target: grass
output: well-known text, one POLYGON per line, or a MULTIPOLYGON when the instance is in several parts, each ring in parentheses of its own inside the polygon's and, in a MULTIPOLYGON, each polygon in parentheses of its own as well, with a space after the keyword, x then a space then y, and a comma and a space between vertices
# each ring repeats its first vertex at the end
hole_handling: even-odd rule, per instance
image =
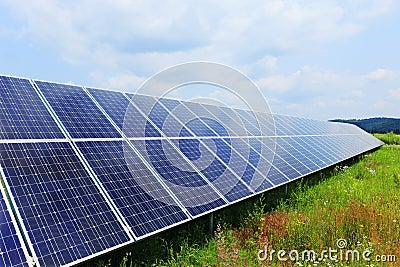
POLYGON ((331 248, 342 252, 342 258, 337 261, 326 259, 317 266, 398 266, 400 261, 400 146, 386 145, 376 151, 363 156, 358 160, 345 163, 288 185, 288 196, 281 187, 216 213, 215 217, 218 224, 213 234, 206 234, 208 217, 204 217, 149 238, 145 239, 122 251, 104 257, 95 263, 99 266, 264 266, 312 266, 305 253, 305 260, 301 260, 301 252, 313 250, 318 253, 331 248), (292 250, 299 250, 299 259, 292 251, 292 261, 286 253, 286 261, 278 260, 279 249, 288 253, 292 250), (345 259, 347 251, 360 253, 360 261, 345 259), (347 246, 342 249, 337 248, 338 239, 346 240, 347 246), (384 255, 389 262, 375 262, 375 256, 384 255), (371 261, 363 261, 362 252, 367 253, 371 261), (264 250, 268 251, 265 260, 260 260, 257 256, 265 256, 264 250), (271 259, 269 253, 274 250, 271 259))
POLYGON ((382 141, 386 144, 391 145, 400 145, 400 135, 397 135, 392 132, 385 134, 374 134, 374 136, 382 141))

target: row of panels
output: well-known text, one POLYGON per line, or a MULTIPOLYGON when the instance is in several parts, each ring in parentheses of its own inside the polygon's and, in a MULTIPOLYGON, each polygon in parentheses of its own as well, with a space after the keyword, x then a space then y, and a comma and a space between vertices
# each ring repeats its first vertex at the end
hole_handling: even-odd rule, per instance
POLYGON ((159 99, 154 97, 103 90, 53 83, 10 77, 0 76, 0 93, 2 100, 0 107, 2 114, 0 121, 0 140, 21 139, 61 139, 66 137, 73 138, 119 138, 123 137, 134 138, 159 137, 163 136, 172 137, 217 136, 221 137, 242 136, 277 136, 298 135, 361 134, 352 126, 278 115, 263 114, 242 110, 163 98, 159 99), (62 132, 56 121, 61 122, 66 132, 62 132), (55 114, 56 120, 48 110, 55 114))
MULTIPOLYGON (((236 162, 232 158, 231 147, 223 144, 221 138, 211 139, 218 146, 216 153, 220 156, 201 155, 199 145, 195 139, 183 139, 179 149, 183 153, 191 145, 190 151, 195 151, 189 158, 207 161, 200 170, 200 165, 185 166, 185 162, 173 157, 182 155, 175 150, 175 155, 158 140, 133 141, 83 141, 74 143, 76 150, 70 142, 49 142, 0 144, 2 173, 34 254, 41 266, 65 265, 120 246, 240 200, 283 184, 363 152, 372 148, 357 136, 339 136, 323 137, 311 136, 277 138, 275 155, 267 175, 254 180, 251 174, 255 172, 255 168, 245 167, 240 178, 232 174, 232 170, 242 166, 234 166, 236 162), (93 175, 102 186, 96 184, 93 175), (253 191, 254 185, 259 186, 253 191), (223 158, 225 164, 220 163, 223 158)), ((261 138, 251 141, 252 155, 249 159, 257 169, 264 159, 263 155, 272 152, 268 149, 271 138, 261 138)))
MULTIPOLYGON (((258 114, 247 111, 154 97, 131 94, 0 76, 1 104, 0 159, 1 173, 6 189, 4 199, 9 196, 27 244, 25 251, 21 236, 15 247, 7 247, 5 255, 18 251, 21 265, 26 263, 23 252, 31 255, 39 266, 69 265, 108 251, 259 193, 291 181, 381 145, 375 138, 352 126, 267 114, 258 114)), ((0 231, 1 237, 10 235, 6 227, 15 226, 6 220, 0 231)), ((15 214, 10 213, 11 222, 15 214)))

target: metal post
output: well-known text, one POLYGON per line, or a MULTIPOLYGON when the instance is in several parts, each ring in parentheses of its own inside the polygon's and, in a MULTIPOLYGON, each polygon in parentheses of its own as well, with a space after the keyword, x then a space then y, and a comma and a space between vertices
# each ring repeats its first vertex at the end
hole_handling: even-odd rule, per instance
POLYGON ((285 184, 285 195, 289 194, 288 193, 288 186, 289 185, 285 184))
POLYGON ((212 234, 214 230, 214 213, 212 212, 209 217, 209 233, 212 234))

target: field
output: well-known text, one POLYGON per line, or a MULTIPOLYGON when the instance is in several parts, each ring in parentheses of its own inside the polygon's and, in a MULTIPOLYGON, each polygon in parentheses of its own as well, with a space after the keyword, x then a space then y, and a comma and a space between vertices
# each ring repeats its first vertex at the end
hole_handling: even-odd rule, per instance
POLYGON ((141 241, 128 248, 104 257, 89 265, 95 264, 99 266, 246 266, 313 266, 313 262, 319 266, 399 266, 400 262, 400 146, 386 145, 373 152, 293 183, 289 184, 286 193, 284 188, 279 188, 263 194, 227 209, 215 213, 216 228, 212 234, 208 233, 208 220, 207 216, 141 241))

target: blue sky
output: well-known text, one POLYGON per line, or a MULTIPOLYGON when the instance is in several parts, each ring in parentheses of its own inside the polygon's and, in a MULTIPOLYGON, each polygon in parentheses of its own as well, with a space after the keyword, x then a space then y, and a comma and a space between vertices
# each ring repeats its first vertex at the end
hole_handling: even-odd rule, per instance
MULTIPOLYGON (((345 118, 362 118, 378 116, 400 117, 400 2, 391 0, 311 1, 276 0, 247 2, 239 1, 121 1, 95 1, 91 0, 73 1, 53 1, 49 0, 17 1, 0 0, 0 73, 9 75, 122 90, 135 91, 145 79, 169 66, 190 61, 210 61, 222 63, 236 68, 252 79, 265 95, 274 113, 285 114, 320 119, 345 118)), ((218 97, 235 101, 223 92, 188 88, 189 92, 175 92, 174 97, 218 97)))

